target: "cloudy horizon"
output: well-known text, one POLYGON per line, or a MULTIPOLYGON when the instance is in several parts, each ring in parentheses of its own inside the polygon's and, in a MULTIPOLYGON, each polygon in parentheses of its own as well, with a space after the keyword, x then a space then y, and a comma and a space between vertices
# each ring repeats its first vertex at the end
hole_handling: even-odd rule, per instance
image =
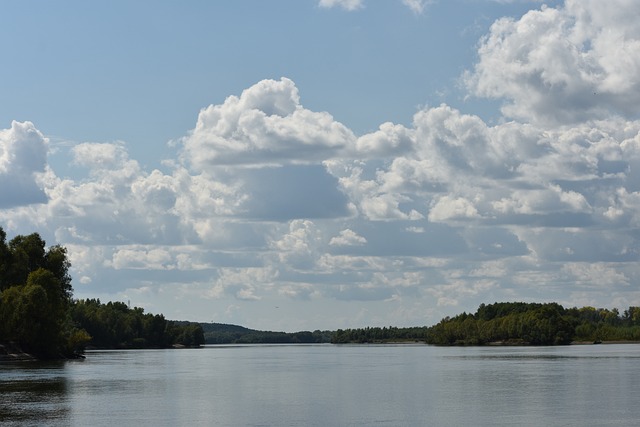
MULTIPOLYGON (((640 173, 640 3, 630 0, 568 0, 560 2, 463 0, 467 13, 438 1, 403 0, 382 5, 362 0, 322 0, 269 6, 244 3, 281 20, 273 29, 257 17, 246 18, 241 6, 206 5, 210 21, 240 23, 240 29, 192 24, 198 12, 164 4, 152 11, 118 4, 106 21, 127 28, 118 11, 144 17, 145 36, 116 35, 101 27, 87 33, 92 54, 73 30, 47 44, 47 13, 29 18, 42 25, 44 33, 15 32, 9 45, 16 53, 0 76, 6 96, 0 114, 0 225, 9 236, 38 232, 47 242, 68 248, 75 297, 125 301, 171 319, 240 324, 254 329, 291 331, 376 326, 422 326, 493 301, 558 302, 566 306, 627 307, 640 304, 640 173), (42 71, 31 68, 42 59, 42 71)), ((84 8, 71 18, 78 30, 87 30, 76 19, 90 19, 97 12, 84 8)))

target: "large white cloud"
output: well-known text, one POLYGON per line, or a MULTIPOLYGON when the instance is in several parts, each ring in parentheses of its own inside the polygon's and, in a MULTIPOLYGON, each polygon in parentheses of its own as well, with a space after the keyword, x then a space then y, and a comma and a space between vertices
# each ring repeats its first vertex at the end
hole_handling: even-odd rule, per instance
POLYGON ((200 112, 196 125, 191 134, 183 139, 183 160, 196 171, 210 170, 226 165, 280 165, 288 163, 302 163, 317 162, 334 155, 346 145, 352 142, 355 138, 352 132, 326 112, 313 112, 302 107, 299 102, 298 89, 290 79, 284 78, 277 80, 264 80, 245 90, 239 97, 233 96, 228 97, 223 104, 211 105, 200 112))
POLYGON ((417 112, 413 128, 386 124, 383 138, 381 131, 358 138, 356 149, 364 148, 362 160, 334 159, 325 162, 327 169, 338 178, 342 189, 361 214, 372 220, 422 219, 426 212, 432 221, 469 219, 475 221, 509 224, 532 220, 547 224, 576 221, 576 226, 587 222, 602 224, 605 218, 620 220, 634 214, 632 209, 621 210, 627 199, 630 207, 635 205, 633 193, 638 192, 638 176, 634 171, 639 158, 637 152, 640 122, 612 119, 549 130, 539 126, 514 122, 489 126, 476 116, 464 115, 446 105, 417 112), (372 152, 380 155, 367 158, 372 152), (400 140, 407 141, 400 145, 395 143, 400 140), (390 153, 397 147, 396 156, 390 153))
POLYGON ((529 12, 519 19, 503 18, 495 22, 479 47, 479 60, 472 72, 468 73, 464 81, 474 95, 508 100, 501 111, 507 116, 538 123, 558 125, 608 117, 613 112, 631 118, 637 118, 640 110, 640 31, 636 20, 640 15, 640 3, 633 0, 616 0, 605 2, 594 0, 567 0, 563 6, 556 8, 547 7, 529 12))
POLYGON ((12 121, 10 129, 0 129, 0 189, 0 208, 9 208, 34 203, 46 203, 46 196, 42 188, 41 176, 45 171, 48 140, 35 127, 31 122, 21 122, 12 121))

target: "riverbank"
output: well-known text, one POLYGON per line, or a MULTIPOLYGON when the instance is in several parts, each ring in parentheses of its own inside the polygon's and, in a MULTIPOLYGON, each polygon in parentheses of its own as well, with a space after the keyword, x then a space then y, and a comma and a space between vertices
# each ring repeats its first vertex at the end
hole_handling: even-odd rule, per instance
POLYGON ((65 355, 61 354, 57 357, 40 358, 33 354, 25 352, 20 345, 14 342, 0 342, 0 363, 11 362, 24 362, 46 360, 51 360, 55 359, 59 360, 72 359, 84 359, 85 357, 83 354, 77 353, 65 355))
POLYGON ((0 362, 7 362, 30 361, 34 361, 39 360, 31 354, 24 352, 17 344, 8 342, 10 343, 0 343, 0 362))

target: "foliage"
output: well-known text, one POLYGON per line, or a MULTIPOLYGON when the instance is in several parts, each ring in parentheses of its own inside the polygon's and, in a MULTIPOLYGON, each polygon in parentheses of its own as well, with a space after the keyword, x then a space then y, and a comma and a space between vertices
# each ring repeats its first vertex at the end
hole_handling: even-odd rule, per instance
POLYGON ((576 341, 589 342, 616 341, 640 341, 640 307, 630 307, 621 315, 617 309, 609 309, 589 307, 567 309, 556 303, 503 302, 491 304, 481 304, 475 314, 462 313, 452 318, 446 317, 434 326, 428 327, 399 328, 391 327, 373 327, 350 329, 339 329, 333 333, 331 343, 376 343, 422 341, 429 344, 442 345, 563 345, 576 341))
POLYGON ((44 358, 60 357, 82 348, 82 333, 69 322, 68 311, 71 302, 72 288, 69 272, 70 264, 67 258, 66 249, 58 245, 47 248, 44 240, 36 233, 25 236, 19 235, 7 243, 5 231, 0 226, 0 341, 12 341, 18 343, 24 350, 44 358))
POLYGON ((127 304, 120 302, 101 303, 99 299, 74 300, 71 310, 71 319, 83 329, 87 331, 91 338, 89 345, 96 348, 164 348, 176 345, 192 347, 204 344, 204 337, 202 327, 196 323, 167 321, 162 314, 155 315, 148 313, 144 313, 144 309, 138 307, 130 308, 127 304))
POLYGON ((65 247, 57 245, 47 248, 44 241, 37 232, 26 236, 18 235, 7 243, 5 231, 0 226, 0 342, 13 342, 23 350, 41 358, 51 358, 68 357, 82 352, 87 344, 103 348, 150 348, 167 347, 172 345, 199 346, 205 342, 201 325, 184 322, 178 323, 166 321, 163 315, 145 314, 141 307, 132 309, 120 302, 101 304, 99 300, 73 300, 69 261, 65 247))
POLYGON ((396 342, 406 342, 423 341, 427 328, 425 327, 401 328, 389 326, 391 327, 371 327, 341 330, 343 329, 338 329, 333 335, 331 343, 373 343, 396 342))
POLYGON ((589 307, 567 309, 556 303, 538 303, 506 302, 486 305, 482 303, 475 314, 463 313, 453 318, 446 318, 427 330, 426 343, 441 345, 523 344, 534 345, 549 345, 568 344, 574 341, 592 342, 613 341, 640 341, 640 309, 632 306, 621 315, 617 309, 608 309, 589 307))

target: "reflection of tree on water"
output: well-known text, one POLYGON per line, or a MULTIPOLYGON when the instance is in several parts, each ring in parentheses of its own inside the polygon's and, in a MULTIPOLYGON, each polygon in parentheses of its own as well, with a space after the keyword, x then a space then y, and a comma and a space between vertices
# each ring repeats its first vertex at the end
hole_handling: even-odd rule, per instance
POLYGON ((68 388, 67 379, 64 374, 65 362, 61 361, 42 363, 38 362, 14 363, 0 365, 0 413, 0 421, 11 421, 16 422, 33 421, 43 425, 68 424, 70 409, 68 403, 68 388))

